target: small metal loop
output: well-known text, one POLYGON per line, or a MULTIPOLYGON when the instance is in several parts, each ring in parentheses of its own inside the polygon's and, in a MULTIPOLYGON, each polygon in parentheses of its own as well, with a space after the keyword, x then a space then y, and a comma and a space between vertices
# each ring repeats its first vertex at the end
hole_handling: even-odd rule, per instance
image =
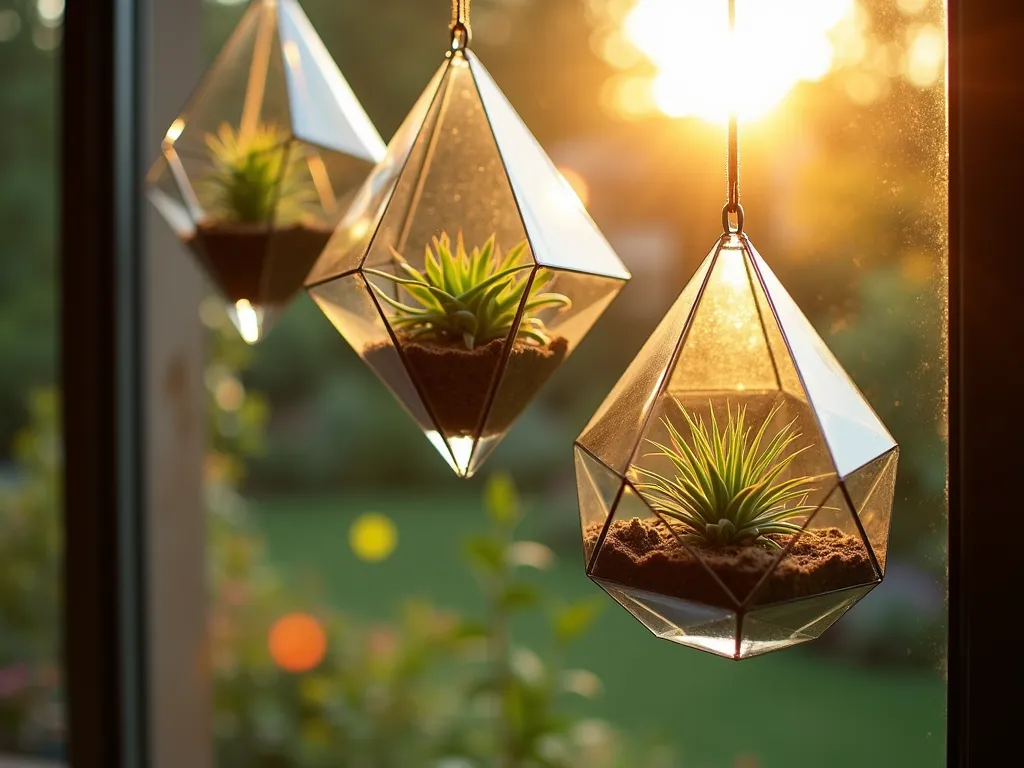
POLYGON ((734 204, 727 204, 723 207, 722 218, 723 231, 727 233, 739 234, 743 232, 744 220, 744 212, 742 206, 738 203, 734 204), (736 214, 736 223, 734 228, 729 214, 736 214))
POLYGON ((469 48, 471 40, 471 32, 469 26, 461 21, 458 21, 452 24, 451 51, 462 51, 469 48))

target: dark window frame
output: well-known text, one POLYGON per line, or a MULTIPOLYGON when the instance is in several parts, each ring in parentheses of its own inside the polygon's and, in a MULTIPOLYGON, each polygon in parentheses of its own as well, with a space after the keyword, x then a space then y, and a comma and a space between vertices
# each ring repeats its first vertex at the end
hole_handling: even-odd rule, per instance
MULTIPOLYGON (((146 434, 147 367, 154 345, 145 333, 147 273, 143 266, 145 212, 139 186, 145 167, 146 74, 149 70, 146 24, 154 5, 175 0, 95 0, 68 4, 65 17, 63 63, 62 353, 65 457, 65 659, 68 687, 69 759, 74 768, 142 768, 159 764, 150 718, 149 677, 153 648, 146 597, 154 579, 147 547, 147 458, 153 451, 146 434)), ((1015 753, 1006 698, 1013 674, 1005 659, 1015 603, 1007 598, 1020 581, 1010 548, 1019 537, 1005 516, 1013 513, 999 489, 1021 477, 1019 453, 1012 449, 1024 429, 1022 413, 1008 398, 1024 347, 1024 321, 1016 320, 1024 267, 1006 233, 1017 212, 1024 116, 1019 97, 1024 94, 1024 4, 1017 0, 948 0, 950 40, 950 239, 948 336, 950 352, 950 588, 948 765, 985 768, 1015 753)), ((195 303, 195 286, 184 285, 166 300, 186 310, 195 303)), ((194 343, 187 350, 193 362, 199 353, 194 343)))

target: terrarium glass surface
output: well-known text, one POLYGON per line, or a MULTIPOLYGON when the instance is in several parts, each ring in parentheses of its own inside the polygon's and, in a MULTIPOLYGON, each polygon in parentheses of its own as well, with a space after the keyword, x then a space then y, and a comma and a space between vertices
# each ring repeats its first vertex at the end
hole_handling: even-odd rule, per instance
POLYGON ((399 399, 458 476, 472 476, 548 378, 571 353, 630 276, 573 191, 472 52, 457 49, 448 56, 389 145, 386 157, 366 181, 309 277, 307 290, 339 331, 399 399))
POLYGON ((147 180, 150 199, 182 241, 194 253, 225 302, 230 315, 244 340, 258 342, 302 285, 358 187, 384 154, 385 146, 296 0, 254 0, 179 116, 168 129, 147 180))
POLYGON ((575 461, 587 574, 657 636, 734 659, 749 657, 815 639, 883 578, 898 454, 896 442, 744 234, 728 233, 722 237, 575 443, 575 461))

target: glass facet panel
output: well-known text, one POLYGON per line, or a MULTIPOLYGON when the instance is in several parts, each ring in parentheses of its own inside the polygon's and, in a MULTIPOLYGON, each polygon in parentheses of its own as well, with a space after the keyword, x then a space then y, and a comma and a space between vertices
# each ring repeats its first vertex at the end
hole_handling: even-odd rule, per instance
POLYGON ((752 644, 757 645, 765 641, 778 642, 791 638, 798 642, 817 638, 851 607, 872 589, 875 585, 866 585, 839 590, 816 596, 804 598, 773 605, 754 608, 744 614, 744 623, 754 622, 747 626, 752 644))
POLYGON ((195 232, 195 223, 172 172, 167 158, 161 157, 153 167, 147 177, 148 196, 151 203, 161 214, 174 233, 182 239, 191 239, 195 232))
POLYGON ((739 603, 730 591, 708 567, 701 556, 682 539, 680 527, 672 520, 653 511, 628 482, 621 493, 603 539, 599 539, 600 533, 592 528, 586 532, 585 541, 591 546, 601 543, 590 570, 590 575, 613 583, 692 602, 734 610, 739 603))
POLYGON ((717 245, 704 260, 691 280, 643 346, 578 438, 578 442, 616 471, 625 472, 642 431, 665 381, 675 352, 692 315, 692 311, 703 287, 705 278, 718 250, 717 245))
POLYGON ((849 496, 879 567, 884 575, 888 546, 888 542, 896 479, 896 472, 899 454, 898 448, 853 472, 844 482, 849 496))
POLYGON ((404 120, 388 145, 383 159, 373 169, 355 193, 326 248, 317 261, 308 279, 310 285, 342 275, 359 267, 376 232, 378 224, 409 161, 411 151, 419 135, 435 120, 439 109, 438 86, 448 66, 446 62, 439 68, 428 86, 404 120))
POLYGON ((434 430, 434 424, 405 368, 388 330, 383 321, 378 307, 361 274, 352 274, 323 283, 310 290, 311 297, 353 349, 362 351, 362 358, 385 383, 423 429, 434 430))
POLYGON ((778 390, 779 382, 747 273, 745 252, 738 243, 728 242, 719 251, 686 334, 668 385, 670 391, 713 391, 778 390))
MULTIPOLYGON (((280 9, 279 16, 281 47, 284 59, 293 135, 304 141, 346 156, 380 158, 384 155, 385 147, 377 131, 365 114, 354 94, 296 0, 277 0, 280 9)), ((362 183, 362 177, 353 182, 362 183)))
POLYGON ((749 248, 755 269, 760 277, 773 305, 811 404, 820 422, 840 476, 845 477, 854 470, 895 447, 895 441, 825 344, 756 250, 749 248))
POLYGON ((476 469, 496 443, 495 437, 507 431, 551 376, 567 358, 616 296, 622 286, 622 280, 537 267, 521 304, 521 311, 517 321, 515 341, 504 360, 492 394, 471 466, 476 469))
POLYGON ((530 237, 538 263, 545 266, 598 274, 625 281, 629 276, 618 257, 593 222, 579 198, 554 165, 475 55, 469 52, 468 57, 473 76, 496 138, 506 158, 505 169, 520 206, 524 224, 530 237))
POLYGON ((623 479, 601 463, 580 446, 575 446, 574 453, 577 481, 577 491, 585 558, 585 563, 589 566, 595 548, 609 516, 615 506, 623 486, 623 479))
POLYGON ((422 264, 424 251, 434 239, 446 234, 454 242, 461 233, 467 248, 482 246, 491 237, 505 254, 525 241, 528 246, 516 263, 533 267, 533 261, 516 198, 504 170, 502 156, 489 123, 467 63, 461 55, 454 55, 440 84, 440 92, 428 123, 420 133, 366 257, 367 266, 383 265, 394 261, 396 251, 404 259, 422 264))
POLYGON ((818 508, 809 517, 799 535, 789 542, 769 574, 748 597, 748 605, 757 606, 778 603, 875 583, 882 578, 875 568, 871 554, 841 486, 836 485, 818 508))
POLYGON ((654 634, 658 637, 686 646, 729 658, 735 658, 737 653, 737 614, 731 610, 690 603, 679 598, 665 596, 629 587, 616 585, 595 579, 600 586, 654 634))

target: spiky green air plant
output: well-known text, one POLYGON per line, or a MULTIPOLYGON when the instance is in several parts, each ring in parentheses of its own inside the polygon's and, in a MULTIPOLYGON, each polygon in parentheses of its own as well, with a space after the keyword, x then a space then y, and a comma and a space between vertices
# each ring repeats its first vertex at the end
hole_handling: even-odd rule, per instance
POLYGON ((250 133, 236 132, 231 125, 223 123, 215 134, 207 134, 205 138, 212 166, 197 187, 200 200, 211 219, 219 222, 273 224, 294 223, 308 212, 307 206, 317 198, 309 174, 304 172, 301 150, 286 145, 287 133, 271 124, 260 124, 250 133))
MULTIPOLYGON (((392 252, 402 276, 372 269, 364 270, 369 274, 394 282, 404 289, 415 306, 394 299, 372 282, 371 287, 384 302, 395 309, 391 324, 410 338, 449 343, 460 343, 470 350, 509 335, 528 283, 531 269, 520 262, 527 245, 525 240, 508 251, 503 258, 493 234, 484 244, 467 253, 460 232, 454 250, 446 232, 426 247, 424 271, 415 270, 396 250, 392 252)), ((544 323, 536 314, 544 309, 556 308, 562 311, 570 306, 570 299, 562 294, 542 292, 554 277, 549 271, 539 271, 532 282, 516 338, 545 346, 551 341, 544 323)))
POLYGON ((692 543, 719 546, 753 544, 780 549, 780 545, 772 536, 798 533, 802 526, 794 521, 818 508, 806 503, 814 482, 825 476, 800 476, 780 481, 781 476, 797 457, 812 446, 791 450, 802 434, 794 429, 795 419, 781 427, 764 446, 768 425, 780 408, 776 404, 752 438, 752 428, 746 425, 746 410, 743 406, 734 413, 729 405, 727 423, 720 429, 712 407, 709 428, 702 417, 694 417, 676 401, 689 429, 690 443, 668 417, 661 419, 668 431, 668 445, 648 439, 657 450, 648 455, 668 458, 676 473, 672 478, 635 466, 640 481, 636 488, 648 501, 654 510, 682 524, 681 538, 692 543))

